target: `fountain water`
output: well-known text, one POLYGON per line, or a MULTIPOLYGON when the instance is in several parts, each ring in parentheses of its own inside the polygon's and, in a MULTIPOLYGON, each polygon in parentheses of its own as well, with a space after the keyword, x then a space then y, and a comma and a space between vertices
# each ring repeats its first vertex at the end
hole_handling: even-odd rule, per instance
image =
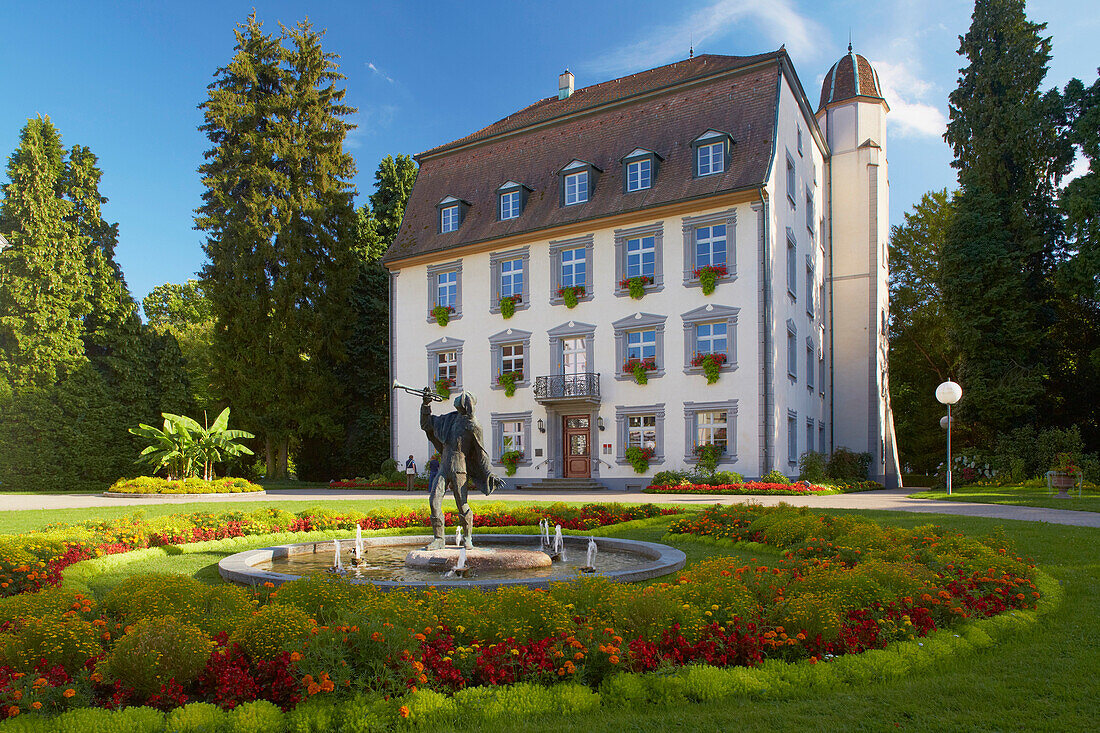
POLYGON ((551 544, 550 540, 549 521, 544 517, 539 523, 541 543, 542 547, 548 550, 551 544))
POLYGON ((552 551, 551 555, 562 562, 566 562, 565 551, 565 546, 560 523, 556 524, 552 551))
POLYGON ((334 563, 330 571, 341 574, 345 572, 342 561, 340 540, 336 539, 334 541, 334 563))
POLYGON ((463 535, 463 531, 461 526, 456 526, 455 533, 455 545, 459 547, 463 547, 463 540, 462 542, 463 535))
POLYGON ((590 573, 595 571, 595 560, 597 553, 597 545, 594 538, 590 538, 587 546, 586 559, 585 565, 581 568, 583 572, 586 572, 590 573))
POLYGON ((362 564, 362 553, 363 547, 362 528, 357 525, 356 528, 356 535, 354 549, 354 556, 353 565, 358 566, 362 564))

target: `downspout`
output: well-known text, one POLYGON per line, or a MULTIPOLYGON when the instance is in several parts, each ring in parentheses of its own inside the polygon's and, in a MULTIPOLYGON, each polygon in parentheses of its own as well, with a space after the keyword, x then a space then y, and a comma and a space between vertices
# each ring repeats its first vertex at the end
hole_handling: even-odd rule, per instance
MULTIPOLYGON (((397 312, 397 294, 396 281, 397 273, 390 271, 388 281, 389 316, 388 320, 389 336, 388 342, 389 352, 388 367, 389 377, 388 384, 392 384, 396 377, 395 373, 397 348, 396 316, 397 312)), ((397 419, 395 393, 389 389, 387 398, 389 402, 390 453, 390 457, 396 459, 398 455, 397 449, 398 445, 397 419)))
POLYGON ((772 401, 773 395, 771 385, 773 372, 771 339, 772 313, 772 289, 771 285, 772 271, 770 255, 768 194, 762 185, 759 190, 761 205, 761 215, 763 251, 762 258, 763 262, 762 272, 763 306, 761 317, 764 325, 762 350, 763 378, 762 392, 763 396, 763 425, 764 433, 762 467, 770 471, 771 467, 770 447, 772 443, 772 416, 773 408, 772 401))

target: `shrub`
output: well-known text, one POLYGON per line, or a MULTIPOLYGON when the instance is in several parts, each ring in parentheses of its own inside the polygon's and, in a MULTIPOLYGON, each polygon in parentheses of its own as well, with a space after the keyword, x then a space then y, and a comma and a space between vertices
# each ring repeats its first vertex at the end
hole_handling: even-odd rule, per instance
POLYGON ((23 618, 42 618, 48 616, 59 616, 69 611, 73 611, 85 618, 92 619, 97 611, 97 605, 93 599, 69 589, 55 588, 47 588, 35 593, 25 593, 0 599, 0 625, 11 623, 23 618))
POLYGON ((168 574, 151 574, 128 578, 110 591, 104 599, 104 606, 128 623, 165 616, 173 616, 182 623, 195 626, 208 633, 236 625, 248 617, 255 604, 244 588, 230 585, 209 586, 187 576, 168 574))
POLYGON ((241 478, 225 478, 209 481, 193 477, 182 480, 173 480, 156 477, 143 476, 131 479, 121 479, 113 484, 108 490, 117 493, 140 494, 197 494, 220 493, 243 493, 263 491, 263 487, 241 478))
POLYGON ((777 469, 773 469, 760 479, 762 483, 783 484, 787 485, 791 483, 788 477, 782 473, 777 469))
POLYGON ((226 723, 223 729, 226 733, 281 733, 284 729, 284 713, 274 704, 264 699, 245 703, 234 708, 226 717, 226 723))
POLYGON ((98 627, 81 618, 71 617, 48 616, 40 619, 30 618, 24 619, 19 627, 3 637, 0 653, 6 664, 17 669, 30 669, 44 659, 48 667, 60 666, 70 672, 80 669, 88 659, 97 656, 103 652, 100 642, 101 632, 98 627))
POLYGON ((709 478, 708 483, 715 485, 728 485, 744 483, 744 478, 740 473, 731 471, 717 471, 709 478))
POLYGON ((82 708, 67 712, 55 719, 56 731, 83 731, 99 733, 161 733, 164 729, 164 713, 148 707, 130 707, 113 711, 96 708, 82 708))
POLYGON ((232 639, 256 659, 274 660, 283 651, 299 651, 311 637, 315 625, 303 610, 279 604, 274 604, 263 607, 241 626, 232 639))
POLYGON ((840 447, 834 450, 827 463, 826 472, 828 478, 846 480, 867 480, 871 459, 871 454, 866 452, 858 453, 846 448, 840 447))
POLYGON ((182 623, 171 616, 141 620, 120 638, 108 659, 107 668, 111 675, 141 694, 150 695, 157 692, 172 679, 182 686, 197 678, 206 666, 213 646, 212 641, 198 627, 182 623))
POLYGON ((825 454, 814 451, 806 451, 800 456, 799 463, 799 479, 818 483, 824 481, 826 477, 826 468, 827 460, 825 454))
POLYGON ((222 729, 227 715, 216 706, 208 703, 197 702, 185 705, 170 712, 167 717, 165 724, 165 733, 219 733, 222 729))
POLYGON ((720 446, 712 444, 701 444, 695 446, 693 450, 698 462, 698 468, 706 474, 711 476, 716 471, 719 460, 722 454, 722 450, 720 446))
POLYGON ((626 449, 625 454, 625 458, 631 465, 637 474, 643 474, 648 470, 650 461, 654 455, 654 451, 649 448, 642 448, 633 446, 626 449))

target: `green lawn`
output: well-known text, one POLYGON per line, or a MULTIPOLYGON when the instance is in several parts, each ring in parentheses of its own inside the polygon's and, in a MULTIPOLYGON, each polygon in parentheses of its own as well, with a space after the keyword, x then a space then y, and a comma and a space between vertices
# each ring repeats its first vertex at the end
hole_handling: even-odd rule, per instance
POLYGON ((948 496, 945 490, 930 490, 909 494, 911 498, 1026 506, 1045 508, 1100 512, 1100 492, 1085 490, 1078 499, 1075 490, 1071 492, 1072 499, 1057 498, 1049 494, 1046 488, 1038 488, 1017 486, 1003 487, 967 486, 953 489, 952 495, 948 496))
MULTIPOLYGON (((830 691, 792 690, 786 699, 726 699, 707 703, 608 710, 566 718, 510 718, 504 729, 520 731, 686 731, 713 730, 868 731, 1041 730, 1074 731, 1092 729, 1100 712, 1100 699, 1094 692, 1100 674, 1100 533, 1099 529, 978 518, 871 511, 837 510, 835 514, 861 514, 886 524, 908 527, 934 523, 969 534, 1001 533, 1064 587, 1063 605, 1031 627, 1012 635, 991 649, 941 663, 933 672, 920 673, 903 682, 849 687, 830 691)), ((216 581, 212 573, 220 554, 216 552, 177 557, 179 569, 207 581, 216 581)), ((660 540, 668 521, 650 521, 642 526, 606 527, 599 533, 645 540, 660 540)), ((0 518, 0 531, 32 527, 39 519, 10 516, 40 512, 14 512, 0 518)), ((689 541, 676 543, 693 563, 717 550, 709 545, 689 541)), ((214 508, 207 504, 147 508, 148 514, 214 508)), ((459 718, 443 727, 458 730, 480 730, 484 721, 468 724, 459 718)), ((346 504, 357 508, 408 503, 403 501, 359 501, 346 504)), ((82 518, 113 516, 121 510, 83 510, 82 518)), ((163 559, 156 567, 133 563, 126 571, 164 569, 163 559)), ((308 506, 310 502, 277 502, 289 509, 308 506)))

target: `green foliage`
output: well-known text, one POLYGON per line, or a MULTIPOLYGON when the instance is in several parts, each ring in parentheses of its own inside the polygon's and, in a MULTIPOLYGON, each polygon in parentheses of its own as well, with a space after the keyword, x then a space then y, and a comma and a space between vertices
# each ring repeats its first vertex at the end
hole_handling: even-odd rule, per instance
POLYGON ((564 303, 568 309, 573 309, 579 304, 579 296, 584 294, 585 290, 583 286, 564 286, 559 291, 564 303))
POLYGON ((217 410, 218 400, 213 384, 213 345, 215 322, 211 305, 200 282, 192 279, 183 284, 168 283, 156 286, 142 301, 142 308, 150 328, 158 334, 174 338, 180 349, 188 379, 193 403, 200 410, 217 410))
POLYGON ((241 478, 227 478, 210 481, 197 478, 189 478, 177 481, 155 477, 144 476, 131 479, 121 479, 110 487, 109 491, 115 493, 150 494, 198 494, 221 493, 246 493, 263 491, 263 487, 241 478))
POLYGON ((144 695, 154 694, 171 679, 183 686, 195 679, 205 667, 214 644, 198 627, 181 622, 171 616, 154 616, 139 621, 119 639, 107 660, 107 669, 110 675, 144 695))
POLYGON ((857 453, 844 447, 837 447, 829 458, 826 467, 826 474, 829 479, 852 480, 863 480, 867 478, 871 460, 871 455, 865 452, 857 453))
POLYGON ((258 700, 239 705, 229 712, 223 729, 224 733, 282 733, 284 729, 284 713, 274 704, 265 700, 258 700))
POLYGON ((815 483, 822 482, 826 477, 826 470, 827 460, 824 454, 813 451, 806 451, 800 456, 799 463, 799 480, 807 480, 815 483))
POLYGON ((452 309, 447 306, 437 305, 431 310, 431 314, 439 326, 446 326, 448 323, 452 309))
POLYGON ((791 484, 790 479, 784 474, 777 469, 773 469, 761 478, 761 482, 767 483, 784 484, 791 484))
POLYGON ((652 449, 633 446, 626 448, 625 457, 637 474, 643 474, 648 470, 650 461, 654 454, 652 449))
POLYGON ((263 607, 250 619, 240 627, 231 639, 237 642, 255 658, 272 660, 284 651, 299 651, 310 638, 315 625, 304 612, 296 608, 279 605, 269 605, 263 607))
POLYGON ((717 468, 718 462, 722 455, 722 450, 720 446, 711 444, 703 444, 695 446, 694 453, 698 460, 697 464, 698 468, 708 475, 714 474, 717 468))
POLYGON ((221 733, 226 720, 226 714, 216 706, 208 703, 195 702, 168 712, 165 723, 165 733, 221 733))
POLYGON ((664 486, 677 485, 688 480, 688 474, 682 471, 666 470, 655 473, 652 479, 651 485, 664 486))
POLYGON ((522 451, 516 450, 504 451, 500 456, 500 461, 505 467, 507 476, 513 476, 516 472, 518 463, 522 460, 524 455, 522 451))
POLYGON ((195 475, 200 464, 203 469, 203 478, 206 482, 213 479, 213 464, 232 460, 244 455, 253 455, 252 450, 236 441, 256 437, 247 431, 227 429, 230 409, 226 407, 218 416, 212 425, 204 427, 190 417, 163 413, 163 430, 142 424, 129 432, 152 442, 142 452, 137 462, 152 466, 154 471, 167 467, 169 478, 187 478, 195 475))
POLYGON ((201 276, 217 323, 214 341, 215 384, 245 423, 264 436, 268 448, 268 478, 287 478, 290 440, 298 436, 335 438, 343 431, 343 395, 336 371, 345 358, 354 315, 349 303, 355 276, 353 186, 354 162, 343 146, 353 109, 345 105, 334 55, 322 51, 319 34, 305 21, 274 36, 265 34, 253 13, 236 31, 235 53, 228 65, 218 70, 202 105, 204 121, 200 128, 212 143, 200 170, 205 188, 195 225, 207 235, 204 249, 210 259, 201 276))
POLYGON ((68 711, 54 720, 58 731, 94 731, 98 733, 160 733, 164 732, 165 714, 158 710, 148 707, 129 707, 112 711, 99 708, 84 708, 68 711))
POLYGON ((49 668, 58 664, 71 672, 79 670, 88 658, 96 656, 102 652, 99 640, 100 632, 93 624, 79 617, 46 616, 41 618, 24 618, 20 627, 0 639, 0 652, 6 664, 15 668, 30 669, 41 659, 46 659, 49 668))
POLYGON ((163 574, 139 576, 120 583, 103 598, 103 606, 128 624, 169 616, 176 618, 180 623, 196 627, 209 634, 226 629, 232 629, 250 618, 255 603, 243 588, 231 585, 210 586, 184 575, 163 574))
POLYGON ((504 319, 510 319, 515 313, 516 309, 516 305, 519 300, 519 296, 507 296, 501 298, 499 302, 499 307, 501 314, 504 319))
POLYGON ((498 383, 504 388, 505 395, 509 397, 515 396, 516 382, 522 380, 523 376, 522 372, 514 371, 503 371, 497 378, 498 383))

